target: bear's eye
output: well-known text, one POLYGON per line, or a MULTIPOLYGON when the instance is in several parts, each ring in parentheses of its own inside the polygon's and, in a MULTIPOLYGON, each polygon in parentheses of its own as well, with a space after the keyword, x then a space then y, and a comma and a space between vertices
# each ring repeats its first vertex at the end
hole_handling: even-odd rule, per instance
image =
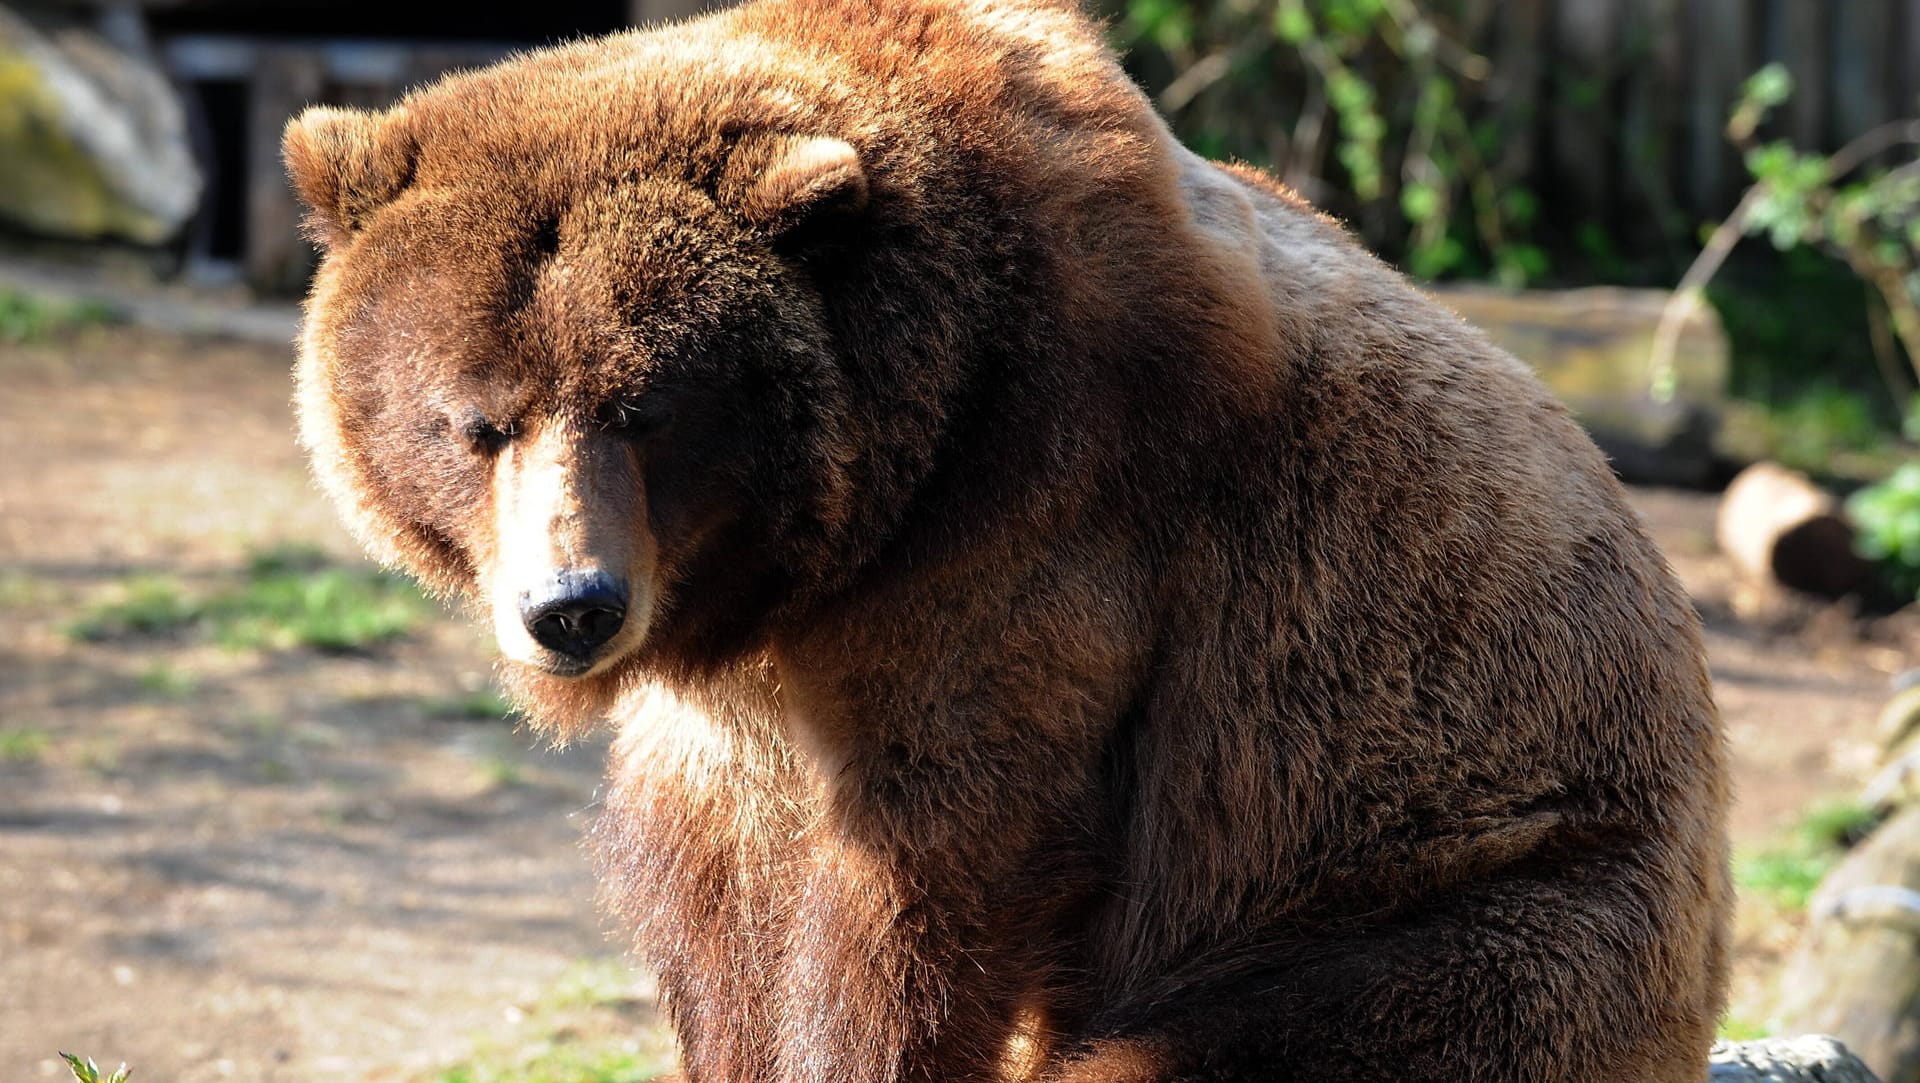
POLYGON ((503 448, 516 431, 512 423, 497 424, 475 409, 470 409, 459 417, 457 426, 460 436, 477 451, 488 454, 496 453, 503 448))
POLYGON ((671 406, 656 397, 642 398, 628 397, 609 402, 598 411, 596 421, 601 428, 637 440, 661 435, 669 426, 674 415, 671 406))

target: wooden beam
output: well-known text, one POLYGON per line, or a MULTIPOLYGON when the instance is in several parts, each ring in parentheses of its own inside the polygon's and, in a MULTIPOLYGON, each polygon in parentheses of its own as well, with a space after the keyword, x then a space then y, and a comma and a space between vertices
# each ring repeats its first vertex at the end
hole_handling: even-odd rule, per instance
POLYGON ((248 89, 244 181, 246 205, 243 263, 248 282, 269 293, 295 293, 303 288, 315 264, 315 254, 299 232, 300 209, 288 185, 280 156, 280 138, 287 121, 306 105, 319 101, 325 88, 324 60, 312 49, 261 49, 248 89))

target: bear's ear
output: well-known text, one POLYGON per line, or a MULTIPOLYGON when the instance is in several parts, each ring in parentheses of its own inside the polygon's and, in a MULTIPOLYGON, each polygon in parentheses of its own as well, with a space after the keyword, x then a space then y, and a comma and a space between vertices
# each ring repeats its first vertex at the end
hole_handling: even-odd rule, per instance
POLYGON ((322 106, 310 107, 288 124, 283 139, 283 156, 295 192, 310 210, 306 228, 318 243, 330 248, 344 242, 363 225, 370 214, 397 196, 412 178, 415 155, 414 142, 394 125, 392 115, 322 106))
POLYGON ((867 175, 855 148, 844 140, 830 137, 764 134, 743 139, 728 160, 720 183, 720 197, 753 224, 779 236, 790 236, 803 227, 852 216, 865 206, 868 195, 867 175))

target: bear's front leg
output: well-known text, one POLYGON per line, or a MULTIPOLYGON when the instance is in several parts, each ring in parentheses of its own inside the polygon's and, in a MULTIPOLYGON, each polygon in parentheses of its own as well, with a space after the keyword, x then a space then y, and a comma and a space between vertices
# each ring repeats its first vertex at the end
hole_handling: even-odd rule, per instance
POLYGON ((843 840, 820 840, 789 926, 778 998, 781 1021, 780 1063, 782 1083, 906 1083, 997 1078, 1013 1024, 1010 1005, 1018 1001, 1021 968, 974 918, 983 913, 975 900, 940 899, 909 874, 843 840))
POLYGON ((899 585, 775 650, 783 715, 807 763, 817 811, 803 838, 805 868, 784 933, 778 1003, 782 1083, 949 1083, 1007 1078, 1010 1061, 1042 1054, 1060 1009, 1054 987, 1084 968, 1084 915, 1090 896, 1108 882, 1097 856, 1111 849, 1104 757, 1140 674, 1147 644, 1128 630, 1143 628, 1124 552, 1081 552, 1061 542, 1048 559, 954 566, 899 585), (875 613, 912 614, 911 619, 874 619, 875 613))

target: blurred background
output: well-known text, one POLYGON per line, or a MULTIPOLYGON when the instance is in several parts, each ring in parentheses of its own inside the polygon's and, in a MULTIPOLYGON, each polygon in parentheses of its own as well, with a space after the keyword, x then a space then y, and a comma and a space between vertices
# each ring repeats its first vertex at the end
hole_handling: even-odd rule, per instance
MULTIPOLYGON (((299 295, 314 265, 277 157, 281 125, 309 102, 381 106, 424 79, 540 44, 698 13, 699 0, 561 0, 515 5, 234 0, 0 1, 0 1078, 68 1078, 60 1050, 134 1066, 143 1080, 629 1081, 671 1064, 649 989, 596 914, 579 834, 594 804, 602 748, 536 749, 491 684, 488 646, 458 618, 363 563, 308 480, 292 438, 288 376, 299 295)), ((1920 0, 1100 0, 1112 41, 1183 140, 1206 154, 1266 165, 1542 373, 1606 448, 1702 614, 1740 790, 1733 825, 1740 896, 1730 1036, 1838 1032, 1891 1083, 1920 1078, 1920 552, 1920 0)))

